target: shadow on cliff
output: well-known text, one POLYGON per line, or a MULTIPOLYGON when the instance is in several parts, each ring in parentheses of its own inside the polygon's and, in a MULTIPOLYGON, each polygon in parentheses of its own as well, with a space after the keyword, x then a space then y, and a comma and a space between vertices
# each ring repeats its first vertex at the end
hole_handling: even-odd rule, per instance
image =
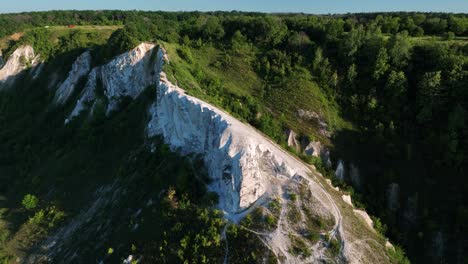
POLYGON ((429 171, 431 166, 424 164, 422 152, 417 150, 416 139, 413 144, 410 138, 395 137, 390 140, 369 132, 350 130, 343 130, 335 133, 333 138, 334 150, 332 154, 334 167, 337 163, 338 158, 348 164, 346 172, 348 184, 353 185, 349 175, 349 164, 353 164, 358 167, 361 186, 353 186, 358 190, 366 206, 366 210, 372 215, 377 216, 388 226, 386 234, 393 241, 404 246, 412 260, 418 262, 427 260, 430 253, 426 249, 433 247, 434 230, 447 230, 450 226, 449 222, 453 222, 456 216, 445 216, 439 213, 429 213, 428 208, 446 208, 435 212, 451 212, 448 208, 454 206, 448 198, 439 196, 436 194, 447 192, 448 180, 438 182, 429 176, 435 173, 429 171), (398 192, 391 202, 389 192, 391 183, 398 185, 398 192), (428 223, 434 224, 438 222, 437 226, 424 226, 428 223), (389 204, 393 203, 396 207, 392 209, 389 204), (442 218, 453 219, 448 221, 442 218))
MULTIPOLYGON (((48 163, 55 159, 66 156, 59 152, 55 153, 54 149, 58 150, 66 145, 65 139, 70 137, 73 131, 62 128, 66 109, 71 106, 57 107, 52 107, 52 101, 57 87, 67 76, 76 57, 84 51, 82 48, 57 54, 44 63, 40 73, 34 78, 34 69, 30 68, 14 76, 9 77, 2 88, 8 88, 0 91, 0 175, 0 193, 5 199, 0 200, 0 208, 21 208, 21 200, 26 193, 36 194, 45 186, 39 187, 39 175, 54 174, 53 170, 47 171, 48 163), (44 169, 38 169, 43 165, 44 169)), ((9 225, 10 232, 15 233, 29 216, 23 209, 10 211, 5 217, 9 225)), ((50 193, 54 192, 52 187, 50 193)))

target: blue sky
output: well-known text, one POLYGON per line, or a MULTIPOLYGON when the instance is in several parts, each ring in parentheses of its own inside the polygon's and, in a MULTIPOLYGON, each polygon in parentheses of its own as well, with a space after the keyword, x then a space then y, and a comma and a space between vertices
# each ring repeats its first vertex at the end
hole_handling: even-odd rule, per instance
POLYGON ((126 9, 149 10, 183 11, 196 10, 202 11, 223 10, 257 11, 266 12, 295 12, 316 13, 320 14, 333 13, 362 12, 385 11, 423 11, 446 12, 463 12, 468 13, 468 0, 0 0, 0 13, 9 12, 34 11, 57 9, 126 9))

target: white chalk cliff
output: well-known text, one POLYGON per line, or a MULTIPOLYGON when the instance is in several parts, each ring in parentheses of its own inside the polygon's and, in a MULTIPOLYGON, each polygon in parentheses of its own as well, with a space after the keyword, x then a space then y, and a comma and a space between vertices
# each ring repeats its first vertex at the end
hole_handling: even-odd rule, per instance
POLYGON ((39 56, 36 56, 33 47, 25 45, 18 48, 9 56, 7 61, 4 64, 2 68, 0 62, 0 84, 1 84, 14 79, 14 77, 21 73, 21 72, 29 67, 35 66, 38 64, 38 60, 39 56))
POLYGON ((272 179, 287 179, 297 175, 307 176, 308 168, 297 161, 250 126, 245 124, 219 109, 196 98, 186 95, 183 90, 171 84, 166 78, 162 78, 159 84, 157 101, 151 109, 151 120, 148 126, 148 136, 162 135, 166 143, 174 149, 178 149, 186 154, 191 153, 202 154, 211 178, 215 181, 212 186, 220 195, 220 207, 230 213, 236 213, 246 209, 266 193, 271 192, 271 186, 272 179))
POLYGON ((89 74, 87 82, 80 98, 70 116, 65 122, 67 123, 70 119, 78 115, 96 100, 99 92, 97 89, 102 88, 105 96, 108 102, 107 109, 107 113, 115 110, 121 99, 128 96, 134 99, 140 95, 143 90, 150 85, 155 83, 157 79, 155 72, 155 66, 153 52, 155 52, 155 45, 148 43, 142 43, 134 49, 115 58, 105 65, 93 68, 89 74))
POLYGON ((79 80, 87 74, 89 73, 91 66, 91 55, 89 51, 86 51, 77 58, 75 62, 74 62, 66 80, 60 85, 55 94, 54 101, 57 104, 64 104, 67 100, 72 94, 79 80))

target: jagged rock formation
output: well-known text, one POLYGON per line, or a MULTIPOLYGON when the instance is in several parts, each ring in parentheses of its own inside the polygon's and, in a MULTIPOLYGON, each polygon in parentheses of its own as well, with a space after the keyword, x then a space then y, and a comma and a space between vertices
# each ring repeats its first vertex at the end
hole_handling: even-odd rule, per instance
POLYGON ((56 91, 54 101, 57 104, 64 104, 72 94, 78 81, 89 73, 91 66, 91 55, 89 51, 86 51, 78 57, 74 63, 73 62, 72 68, 68 75, 67 79, 64 81, 56 91))
POLYGON ((30 45, 26 45, 18 48, 11 54, 6 62, 0 70, 0 84, 5 83, 12 82, 15 77, 16 76, 29 67, 33 67, 37 65, 39 57, 35 55, 33 47, 29 46, 30 45))
POLYGON ((323 145, 318 141, 313 141, 309 143, 304 150, 305 154, 306 154, 311 156, 320 157, 322 153, 323 145))
POLYGON ((107 102, 107 113, 109 113, 117 108, 118 105, 125 96, 134 99, 146 88, 150 85, 155 83, 157 79, 155 72, 155 60, 156 54, 155 49, 155 45, 148 43, 142 43, 134 49, 117 57, 105 65, 99 67, 93 68, 88 76, 88 80, 86 84, 83 92, 74 109, 65 123, 77 116, 90 105, 94 105, 101 95, 107 102))
POLYGON ((330 157, 330 152, 328 148, 323 145, 320 141, 313 141, 308 143, 304 149, 304 153, 311 156, 320 157, 323 164, 327 167, 331 167, 332 165, 330 157))
POLYGON ((360 188, 361 190, 362 185, 360 172, 358 167, 352 163, 350 165, 350 174, 349 172, 351 182, 354 187, 359 190, 360 188))
POLYGON ((398 184, 396 183, 390 183, 387 189, 387 208, 392 211, 396 211, 399 207, 399 190, 400 188, 398 184))
POLYGON ((284 133, 286 133, 287 141, 287 145, 292 148, 296 150, 296 151, 300 151, 300 145, 298 141, 297 140, 297 135, 293 130, 289 129, 284 133))
POLYGON ((335 173, 335 177, 340 180, 343 181, 345 180, 345 171, 344 162, 341 160, 339 160, 338 163, 335 173))

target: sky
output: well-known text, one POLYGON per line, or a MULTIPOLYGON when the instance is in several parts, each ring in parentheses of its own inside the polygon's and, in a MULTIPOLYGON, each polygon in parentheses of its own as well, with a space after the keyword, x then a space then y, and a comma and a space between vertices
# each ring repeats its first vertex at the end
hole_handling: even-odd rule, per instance
POLYGON ((317 14, 360 12, 393 11, 413 11, 436 12, 447 12, 468 13, 468 0, 0 0, 0 13, 5 13, 29 11, 60 10, 76 9, 81 10, 112 9, 135 10, 191 11, 196 10, 201 11, 230 10, 247 11, 272 12, 299 12, 317 14))

